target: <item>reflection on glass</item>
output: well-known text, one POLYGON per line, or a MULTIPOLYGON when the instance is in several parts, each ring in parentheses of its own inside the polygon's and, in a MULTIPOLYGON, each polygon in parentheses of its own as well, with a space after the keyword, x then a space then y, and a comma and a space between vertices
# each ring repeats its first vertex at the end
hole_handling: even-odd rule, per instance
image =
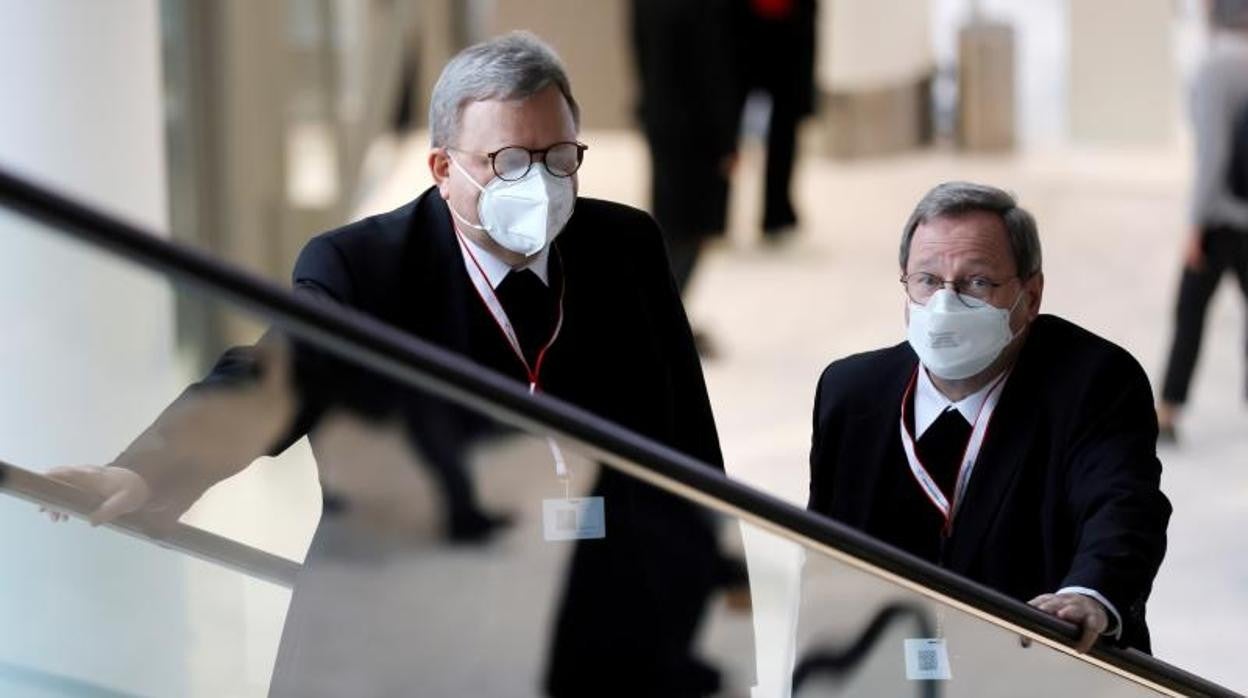
MULTIPOLYGON (((1151 691, 1039 643, 1021 643, 1020 636, 953 607, 929 599, 827 557, 807 553, 802 574, 802 590, 796 649, 794 695, 803 698, 819 696, 1052 696, 1056 695, 1109 696, 1156 695, 1151 691), (905 643, 907 639, 943 639, 951 679, 930 681, 908 679, 905 643)), ((772 545, 790 545, 775 538, 772 545)))
POLYGON ((1137 695, 1141 687, 1037 643, 1025 649, 1015 634, 782 538, 740 524, 582 455, 572 443, 559 443, 568 478, 560 479, 546 434, 526 434, 480 413, 380 375, 311 341, 270 332, 254 345, 227 352, 210 375, 185 390, 152 365, 132 309, 170 306, 167 285, 52 238, 46 231, 18 231, 7 218, 0 222, 33 258, 54 260, 53 269, 92 268, 109 279, 92 298, 90 315, 110 314, 106 329, 127 328, 114 345, 94 341, 100 325, 50 311, 48 328, 29 327, 21 345, 30 423, 64 425, 63 414, 87 404, 80 428, 8 438, 31 467, 91 461, 90 454, 122 452, 113 462, 141 475, 149 492, 120 502, 171 522, 180 518, 304 561, 293 593, 99 530, 44 525, 29 507, 0 497, 7 535, 1 551, 15 572, 4 576, 0 617, 14 620, 0 645, 0 689, 19 695, 53 683, 153 695, 752 695, 954 695, 1137 695), (542 516, 545 500, 603 497, 606 537, 551 542, 542 516), (935 682, 906 679, 904 640, 930 637, 945 640, 952 679, 935 682), (453 491, 467 487, 469 509, 491 520, 483 535, 457 535, 453 491), (309 434, 319 488, 300 485, 298 466, 313 467, 299 437, 309 434), (81 371, 101 380, 86 391, 57 379, 81 371), (145 430, 140 426, 170 398, 173 403, 145 430))
MULTIPOLYGON (((561 447, 565 476, 559 475, 549 442, 499 425, 488 417, 391 380, 308 341, 271 331, 254 344, 228 350, 209 374, 188 386, 135 438, 114 434, 125 448, 105 466, 53 467, 52 476, 105 497, 98 519, 138 513, 162 530, 185 516, 219 531, 255 514, 216 502, 204 514, 205 493, 217 483, 273 466, 261 456, 279 456, 308 435, 324 502, 287 611, 268 690, 275 695, 604 695, 739 695, 753 683, 747 580, 735 529, 698 506, 561 447), (542 515, 545 504, 589 497, 603 502, 600 536, 553 542, 542 515)), ((611 395, 644 403, 645 379, 596 386, 566 353, 577 345, 575 314, 586 310, 570 306, 567 341, 551 354, 543 388, 555 392, 565 387, 591 401, 611 395)), ((285 526, 278 515, 290 509, 280 488, 253 483, 249 506, 274 517, 257 516, 256 528, 285 526)), ((121 347, 96 368, 130 376, 140 372, 121 347)), ((39 356, 42 362, 72 361, 72 341, 39 356)), ((624 419, 654 420, 655 414, 634 408, 624 419)), ((706 447, 717 451, 711 426, 706 447)))

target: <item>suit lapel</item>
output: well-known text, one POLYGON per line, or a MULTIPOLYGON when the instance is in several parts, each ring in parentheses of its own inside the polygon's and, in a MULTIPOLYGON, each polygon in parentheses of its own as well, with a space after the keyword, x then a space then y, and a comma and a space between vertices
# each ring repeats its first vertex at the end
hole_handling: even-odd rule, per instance
POLYGON ((908 346, 903 344, 896 348, 901 353, 895 361, 890 361, 887 373, 889 383, 881 388, 882 402, 872 402, 881 409, 862 412, 849 416, 843 437, 852 447, 840 451, 851 461, 838 464, 839 475, 835 491, 846 493, 840 500, 844 513, 838 518, 866 530, 874 530, 872 519, 895 514, 881 497, 888 497, 892 494, 880 491, 885 468, 905 468, 905 457, 902 450, 898 428, 906 387, 918 361, 908 346))
POLYGON ((995 523, 1007 502, 1014 499, 1012 495, 1034 441, 1039 417, 1029 397, 1036 394, 1025 353, 1016 365, 1006 385, 966 491, 963 504, 956 517, 948 567, 956 571, 968 570, 982 550, 982 540, 995 523))
POLYGON ((847 482, 843 492, 862 494, 848 497, 846 504, 853 523, 866 530, 876 530, 872 522, 882 516, 890 516, 894 513, 882 504, 881 497, 889 494, 880 491, 884 469, 898 463, 904 463, 897 430, 902 392, 897 392, 898 409, 887 414, 883 421, 886 425, 882 430, 879 426, 881 419, 877 416, 863 415, 851 422, 849 428, 851 433, 870 434, 871 441, 864 443, 858 455, 862 460, 855 463, 849 463, 846 474, 853 482, 847 482))
POLYGON ((409 309, 406 316, 416 334, 463 355, 468 355, 469 341, 470 284, 452 226, 449 210, 435 189, 430 189, 423 195, 410 219, 407 235, 406 257, 403 268, 403 302, 409 309))

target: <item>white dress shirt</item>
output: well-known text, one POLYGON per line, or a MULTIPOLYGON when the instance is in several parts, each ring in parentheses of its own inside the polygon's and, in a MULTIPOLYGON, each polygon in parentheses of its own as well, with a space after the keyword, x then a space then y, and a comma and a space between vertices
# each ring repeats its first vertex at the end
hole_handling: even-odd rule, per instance
POLYGON ((933 383, 926 369, 920 371, 916 387, 914 412, 915 422, 915 440, 917 441, 936 420, 947 410, 954 409, 959 411, 969 425, 973 425, 993 386, 992 381, 979 390, 957 402, 950 401, 933 383))
MULTIPOLYGON (((972 427, 994 385, 991 381, 982 388, 956 402, 949 400, 933 383, 926 369, 921 369, 919 373, 915 395, 914 415, 915 419, 915 441, 947 410, 956 409, 972 427)), ((1111 632, 1105 633, 1115 638, 1120 637, 1122 630, 1121 617, 1113 604, 1097 591, 1086 587, 1071 586, 1060 589, 1056 593, 1078 593, 1093 598, 1102 604, 1112 616, 1111 632)))
POLYGON ((472 255, 480 266, 492 288, 496 289, 512 270, 529 269, 533 271, 543 283, 549 286, 549 267, 550 245, 545 246, 540 252, 533 256, 521 267, 513 269, 509 264, 476 243, 466 235, 458 235, 464 243, 460 248, 466 267, 471 268, 473 263, 472 255))

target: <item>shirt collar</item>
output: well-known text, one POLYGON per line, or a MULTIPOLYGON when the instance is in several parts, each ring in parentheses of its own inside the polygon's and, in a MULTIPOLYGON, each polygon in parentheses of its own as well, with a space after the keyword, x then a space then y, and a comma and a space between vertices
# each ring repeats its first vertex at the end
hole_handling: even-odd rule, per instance
MULTIPOLYGON (((480 265, 492 289, 497 289, 500 284, 513 269, 510 265, 470 239, 467 235, 458 235, 465 244, 460 246, 466 267, 473 264, 473 256, 480 265)), ((535 255, 523 266, 514 270, 528 269, 534 272, 543 283, 549 286, 549 253, 550 249, 548 245, 535 255)))
POLYGON ((998 381, 991 381, 979 390, 955 403, 950 400, 934 385, 926 369, 920 365, 916 391, 914 412, 915 420, 915 440, 921 438, 924 432, 948 409, 957 409, 970 425, 974 424, 991 390, 998 381))

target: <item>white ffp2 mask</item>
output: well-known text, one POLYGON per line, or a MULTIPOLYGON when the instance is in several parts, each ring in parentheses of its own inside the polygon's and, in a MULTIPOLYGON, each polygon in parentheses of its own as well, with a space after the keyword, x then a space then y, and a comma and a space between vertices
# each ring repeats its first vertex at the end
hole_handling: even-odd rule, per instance
POLYGON ((1011 312, 1021 298, 1021 292, 1010 309, 998 308, 990 304, 972 308, 961 302, 953 290, 941 289, 934 293, 925 306, 910 302, 907 338, 925 368, 935 376, 948 380, 959 380, 971 377, 984 370, 995 360, 1014 338, 1009 322, 1011 312))
POLYGON ((481 225, 472 224, 451 207, 451 212, 460 223, 485 232, 504 249, 529 257, 541 252, 562 230, 572 215, 575 199, 571 178, 551 175, 541 163, 534 163, 527 174, 518 181, 505 181, 496 177, 482 187, 452 156, 451 162, 481 193, 478 200, 478 217, 481 225))

